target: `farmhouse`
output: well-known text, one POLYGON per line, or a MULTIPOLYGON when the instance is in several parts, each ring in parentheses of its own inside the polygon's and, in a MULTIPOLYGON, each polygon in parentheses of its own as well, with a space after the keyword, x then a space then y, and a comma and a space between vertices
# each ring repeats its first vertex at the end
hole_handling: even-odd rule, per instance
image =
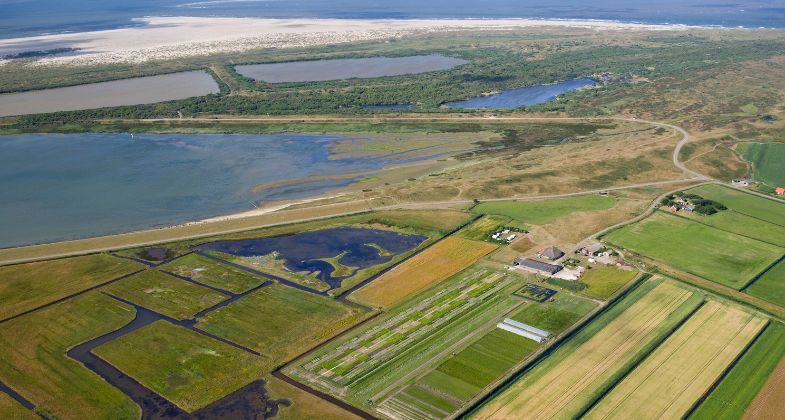
POLYGON ((785 195, 785 187, 778 187, 775 189, 775 193, 778 195, 785 195))
POLYGON ((546 248, 539 252, 537 256, 540 258, 546 258, 552 260, 556 260, 560 258, 565 255, 563 251, 553 246, 546 248))
POLYGON ((527 258, 517 258, 513 261, 513 265, 533 273, 551 276, 557 273, 563 269, 563 267, 558 265, 550 264, 541 262, 533 259, 527 258))
POLYGON ((581 255, 586 256, 592 256, 596 254, 601 251, 604 247, 601 243, 595 243, 593 244, 582 248, 578 251, 581 255))

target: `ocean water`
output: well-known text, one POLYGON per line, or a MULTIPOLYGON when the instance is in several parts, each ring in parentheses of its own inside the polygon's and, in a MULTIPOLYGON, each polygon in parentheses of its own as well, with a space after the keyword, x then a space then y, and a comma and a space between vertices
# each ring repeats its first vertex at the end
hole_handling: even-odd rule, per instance
POLYGON ((49 33, 90 31, 136 25, 135 18, 147 16, 210 16, 286 18, 404 19, 417 18, 530 18, 615 20, 629 22, 758 27, 785 27, 785 0, 738 0, 728 1, 706 0, 602 0, 552 0, 545 2, 538 0, 400 0, 394 1, 364 0, 142 0, 4 0, 0 2, 0 39, 49 33))
POLYGON ((331 158, 328 147, 343 137, 336 135, 230 135, 142 134, 72 134, 63 135, 27 134, 0 137, 0 247, 6 247, 87 237, 169 225, 247 210, 271 201, 311 196, 353 182, 353 178, 291 183, 254 192, 254 187, 271 182, 378 169, 388 164, 405 162, 393 156, 382 158, 331 158))

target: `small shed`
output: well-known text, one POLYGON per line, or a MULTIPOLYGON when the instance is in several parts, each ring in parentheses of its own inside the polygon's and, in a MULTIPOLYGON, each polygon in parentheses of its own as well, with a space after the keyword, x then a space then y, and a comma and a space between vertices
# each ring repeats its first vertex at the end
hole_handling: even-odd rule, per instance
POLYGON ((775 189, 775 193, 778 195, 785 195, 785 187, 778 187, 775 189))
POLYGON ((559 249, 553 246, 540 250, 539 256, 552 260, 557 260, 565 255, 565 253, 559 249))

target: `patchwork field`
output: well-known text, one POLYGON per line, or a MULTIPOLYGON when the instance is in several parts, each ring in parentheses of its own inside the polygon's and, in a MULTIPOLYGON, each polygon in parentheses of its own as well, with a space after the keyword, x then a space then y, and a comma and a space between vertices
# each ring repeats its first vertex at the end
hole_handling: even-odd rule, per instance
POLYGON ((721 203, 736 212, 785 227, 785 204, 776 201, 755 196, 750 194, 714 184, 700 186, 687 190, 687 192, 697 194, 701 196, 721 203))
POLYGON ((637 270, 622 270, 612 266, 594 266, 581 277, 580 282, 589 286, 582 292, 591 297, 604 300, 609 298, 620 289, 631 281, 639 274, 637 270))
POLYGON ((65 419, 109 418, 114 419, 138 419, 142 415, 139 407, 129 398, 79 363, 66 355, 66 351, 73 346, 122 327, 134 318, 135 312, 132 308, 98 292, 93 291, 22 317, 0 324, 0 380, 36 405, 37 409, 48 416, 65 419))
POLYGON ((542 419, 576 417, 610 387, 638 360, 645 356, 657 342, 679 324, 702 301, 702 296, 685 289, 670 281, 650 280, 637 288, 627 296, 561 346, 552 354, 535 366, 493 399, 477 410, 474 417, 499 419, 520 418, 542 419))
POLYGON ((694 412, 690 415, 690 419, 703 420, 711 420, 721 418, 742 418, 747 409, 763 387, 769 377, 785 355, 785 325, 772 321, 720 383, 694 412))
POLYGON ((385 396, 403 385, 407 377, 421 373, 453 346, 494 325, 494 320, 526 302, 510 294, 517 286, 517 278, 504 273, 486 270, 471 270, 453 277, 438 288, 430 290, 418 301, 411 301, 374 320, 352 334, 330 343, 287 368, 288 373, 304 382, 362 406, 367 400, 382 401, 385 396))
POLYGON ((765 273, 745 290, 746 293, 758 297, 775 304, 785 307, 785 261, 781 261, 765 273))
MULTIPOLYGON (((420 417, 424 415, 431 418, 442 418, 453 413, 525 359, 530 353, 541 345, 533 340, 499 328, 494 328, 464 349, 443 361, 434 369, 380 404, 378 410, 392 417, 420 417)), ((509 316, 510 319, 547 331, 553 335, 557 335, 586 315, 596 307, 595 303, 584 298, 562 293, 556 298, 544 304, 529 303, 509 316)))
POLYGON ((191 413, 259 378, 270 361, 195 332, 164 321, 158 321, 94 349, 95 354, 183 409, 191 413))
POLYGON ((162 269, 210 286, 235 293, 242 293, 257 286, 265 281, 265 279, 234 267, 222 264, 197 254, 188 254, 162 267, 162 269))
POLYGON ((737 151, 741 154, 742 158, 752 164, 754 179, 764 183, 771 187, 780 187, 785 186, 785 171, 782 170, 785 165, 785 143, 740 143, 737 151))
POLYGON ((103 254, 84 256, 0 267, 0 320, 19 314, 111 280, 144 268, 141 264, 103 254))
POLYGON ((209 308, 230 297, 212 290, 163 273, 155 270, 149 270, 108 286, 104 290, 109 293, 144 307, 179 320, 189 319, 202 310, 209 308))
POLYGON ((265 355, 273 363, 280 363, 306 350, 317 343, 356 323, 368 313, 363 310, 326 297, 304 292, 278 283, 259 289, 227 306, 217 309, 198 321, 197 327, 218 336, 253 349, 265 355))
POLYGON ((742 288, 747 282, 782 256, 785 250, 773 245, 730 233, 663 212, 658 212, 644 220, 609 233, 603 239, 607 241, 668 264, 676 268, 737 289, 742 288))
POLYGON ((351 295, 353 300, 376 307, 388 308, 396 304, 434 284, 464 270, 481 258, 497 248, 497 246, 489 243, 469 240, 453 236, 446 238, 402 263, 351 295))
POLYGON ((502 215, 521 222, 540 225, 549 223, 575 212, 610 209, 616 202, 614 197, 591 194, 573 197, 538 201, 509 201, 481 203, 470 210, 475 214, 487 214, 502 215))
POLYGON ((704 394, 766 324, 767 320, 738 308, 712 301, 705 304, 681 327, 599 401, 587 415, 587 419, 626 419, 630 418, 643 419, 680 418, 687 414, 696 401, 704 394))

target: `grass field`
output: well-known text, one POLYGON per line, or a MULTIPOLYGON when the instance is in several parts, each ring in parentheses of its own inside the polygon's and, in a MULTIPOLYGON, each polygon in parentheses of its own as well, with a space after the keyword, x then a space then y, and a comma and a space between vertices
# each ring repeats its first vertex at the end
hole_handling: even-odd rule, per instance
POLYGON ((589 286, 582 292, 591 297, 604 300, 609 298, 621 288, 634 279, 638 274, 638 270, 622 270, 612 266, 594 266, 581 277, 580 282, 589 286))
POLYGON ((636 289, 520 378, 475 412, 475 418, 505 419, 526 417, 531 419, 570 418, 577 416, 617 380, 635 362, 646 355, 661 338, 667 334, 699 304, 702 297, 669 281, 651 280, 636 289))
POLYGON ((779 419, 782 415, 782 408, 785 401, 785 357, 779 361, 773 372, 768 378, 758 394, 744 413, 743 419, 747 420, 760 419, 779 419))
POLYGON ((704 394, 766 324, 768 320, 738 308, 714 301, 710 301, 704 305, 681 327, 599 401, 587 415, 587 419, 654 419, 683 417, 704 394))
POLYGON ((265 281, 265 279, 236 268, 222 264, 197 254, 189 254, 162 267, 163 269, 208 285, 235 293, 241 293, 259 285, 265 281))
POLYGON ((782 261, 768 271, 745 290, 746 293, 760 298, 775 304, 785 307, 785 261, 782 261))
POLYGON ((492 214, 505 216, 520 222, 539 225, 551 223, 556 220, 575 212, 598 210, 606 210, 612 207, 617 202, 613 197, 596 195, 583 195, 574 197, 536 201, 527 201, 523 202, 511 201, 481 203, 470 210, 475 214, 492 214))
POLYGON ((197 410, 253 381, 265 373, 264 368, 269 362, 263 357, 254 355, 198 333, 164 321, 160 320, 94 349, 95 354, 183 409, 190 412, 197 410))
POLYGON ((493 242, 491 235, 498 229, 505 226, 510 227, 519 227, 509 225, 521 225, 515 222, 511 223, 512 219, 503 216, 491 215, 487 215, 478 219, 457 233, 461 237, 472 240, 493 242))
MULTIPOLYGON (((541 345, 534 341, 501 329, 494 328, 466 348, 439 364, 435 369, 384 403, 388 411, 405 413, 423 411, 435 417, 443 416, 452 413, 522 361, 535 349, 541 345), (429 406, 434 406, 433 400, 441 400, 440 411, 429 411, 429 406)), ((543 304, 529 303, 509 316, 512 319, 548 331, 554 335, 560 333, 586 315, 597 306, 594 302, 577 296, 561 293, 557 298, 543 304)))
POLYGON ((66 351, 76 345, 119 328, 131 321, 136 313, 132 308, 98 292, 93 291, 47 308, 4 323, 0 327, 0 381, 11 387, 33 403, 41 413, 53 418, 72 419, 104 418, 119 419, 139 419, 141 415, 139 407, 125 395, 78 362, 66 356, 66 351))
POLYGON ((141 264, 103 254, 95 254, 86 256, 16 265, 0 267, 0 319, 4 319, 51 302, 143 268, 141 264))
POLYGON ((701 196, 721 203, 734 211, 781 226, 785 226, 785 204, 775 201, 714 184, 698 186, 686 191, 697 194, 701 196))
POLYGON ((753 277, 765 269, 783 254, 783 249, 779 247, 710 227, 662 212, 658 212, 644 220, 611 232, 602 239, 663 262, 676 268, 737 289, 741 288, 753 277))
POLYGON ((756 239, 785 248, 785 226, 772 223, 731 210, 727 210, 708 216, 699 215, 695 214, 689 218, 697 221, 729 232, 756 239))
POLYGON ((392 269, 361 289, 351 295, 353 300, 376 307, 388 308, 423 290, 428 287, 457 273, 468 267, 498 247, 489 243, 469 240, 453 236, 446 238, 392 269))
POLYGON ((720 383, 692 414, 689 418, 697 420, 711 420, 721 418, 742 418, 747 408, 756 397, 779 362, 785 355, 785 325, 777 322, 771 322, 764 331, 720 383))
POLYGON ((753 168, 753 176, 756 180, 764 183, 772 187, 785 187, 785 171, 782 170, 785 165, 785 143, 740 143, 738 151, 743 159, 751 163, 753 168))
POLYGON ((291 405, 287 407, 279 406, 279 411, 275 419, 290 420, 317 419, 322 420, 357 420, 361 418, 339 407, 331 402, 325 400, 275 377, 270 377, 266 382, 265 387, 269 391, 271 398, 276 399, 284 398, 290 401, 291 405))
POLYGON ((228 296, 155 270, 148 270, 108 286, 104 290, 109 293, 149 309, 179 320, 189 319, 199 312, 215 305, 228 298, 228 296))
POLYGON ((281 256, 279 252, 275 251, 267 255, 250 257, 236 256, 230 254, 213 251, 208 251, 209 255, 258 271, 262 273, 277 277, 320 291, 324 291, 329 290, 330 286, 328 283, 318 279, 314 273, 301 273, 293 272, 285 268, 286 260, 281 256))
POLYGON ((33 411, 29 410, 20 404, 7 394, 0 392, 0 418, 12 420, 31 420, 40 419, 40 416, 36 415, 33 411))
POLYGON ((317 343, 354 324, 366 315, 365 311, 332 299, 300 291, 290 287, 274 284, 257 290, 225 307, 218 309, 199 320, 197 327, 211 333, 253 349, 265 355, 274 363, 280 363, 306 350, 317 343))

